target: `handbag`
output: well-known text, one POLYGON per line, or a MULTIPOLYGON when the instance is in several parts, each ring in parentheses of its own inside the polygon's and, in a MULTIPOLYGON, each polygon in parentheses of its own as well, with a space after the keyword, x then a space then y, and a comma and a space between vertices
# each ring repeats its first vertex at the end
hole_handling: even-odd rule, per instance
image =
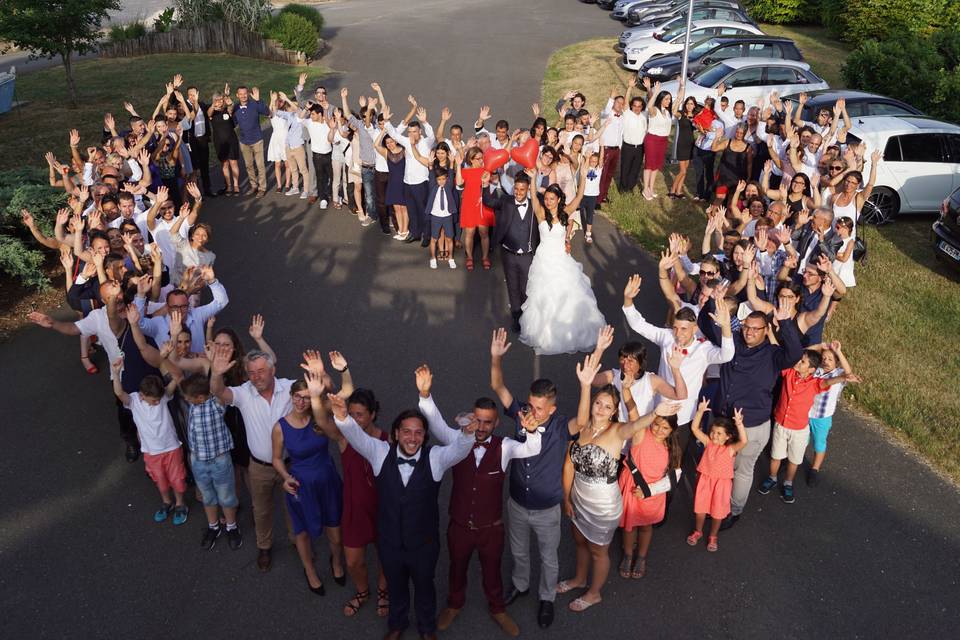
POLYGON ((865 262, 867 255, 867 245, 861 234, 858 234, 854 241, 854 246, 852 254, 853 260, 857 262, 865 262))

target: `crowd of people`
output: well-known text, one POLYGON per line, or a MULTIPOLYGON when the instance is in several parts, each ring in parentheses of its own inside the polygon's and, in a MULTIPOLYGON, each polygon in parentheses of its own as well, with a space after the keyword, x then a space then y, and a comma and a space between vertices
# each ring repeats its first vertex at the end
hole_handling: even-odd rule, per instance
POLYGON ((592 114, 582 93, 570 90, 547 117, 536 104, 531 127, 512 131, 504 119, 487 131, 491 108, 483 106, 468 136, 445 108, 435 130, 417 99, 397 124, 378 84, 352 110, 346 87, 334 106, 322 85, 307 99, 303 74, 292 98, 277 90, 263 103, 258 88, 226 86, 207 103, 174 76, 148 120, 127 103, 128 128, 118 132, 114 117, 105 115, 103 137, 81 151, 78 131, 69 132, 70 159, 64 164, 49 152, 50 183, 68 193, 68 206, 57 213, 54 238, 44 236, 27 209, 22 218, 41 244, 61 252, 67 303, 81 318, 71 323, 33 312, 33 323, 79 339, 82 367, 96 375, 90 349, 104 350, 128 462, 142 460, 162 499, 152 520, 181 526, 188 520, 191 483, 205 514, 201 546, 211 550, 223 536, 233 551, 244 545, 236 510, 246 494, 252 505, 258 568, 271 570, 275 508, 282 508, 311 592, 326 594, 313 543, 326 536, 333 581, 354 586, 342 614, 352 618, 370 601, 395 639, 409 626, 411 605, 422 637, 450 627, 464 606, 469 560, 477 552, 489 614, 507 635, 520 633, 506 609, 532 589, 531 531, 538 546, 537 621, 550 627, 557 595, 576 591, 567 608, 579 613, 600 603, 610 568, 609 548, 620 529, 623 550, 615 573, 627 580, 644 578, 654 530, 664 519, 685 475, 693 478, 690 544, 718 551, 720 531, 738 523, 752 490, 764 495, 778 487, 784 504, 796 502, 795 479, 811 440, 815 455, 805 481, 817 487, 840 391, 858 380, 839 343, 824 340, 826 324, 852 286, 857 220, 881 157, 871 154, 871 178, 863 185, 866 148, 844 141, 849 122, 842 101, 807 123, 775 94, 763 105, 728 104, 721 90, 705 104, 661 91, 657 84, 633 82, 592 114), (241 155, 252 198, 269 191, 265 161, 274 162, 274 188, 322 207, 352 207, 361 225, 378 224, 385 235, 429 248, 431 268, 463 251, 467 270, 473 269, 478 235, 484 271, 500 252, 515 334, 540 353, 587 352, 575 370, 580 392, 574 418, 559 411, 556 382, 539 378, 519 397, 504 384, 503 362, 511 346, 506 328, 494 330, 490 343, 490 393, 447 424, 433 398, 433 373, 423 364, 412 374, 419 401, 383 427, 375 391, 357 384, 343 353, 304 352, 302 380, 279 378, 262 317, 254 314, 247 332, 256 348, 248 350, 239 330, 216 323, 230 297, 214 269, 213 227, 201 219, 202 203, 214 196, 241 196, 241 155), (644 284, 637 275, 624 284, 622 314, 634 334, 619 345, 614 368, 601 365, 615 338, 570 247, 578 228, 590 246, 594 212, 607 203, 612 186, 654 199, 675 123, 677 173, 666 196, 685 198, 687 164, 694 163, 696 197, 707 201, 704 241, 696 252, 688 237, 671 233, 659 261, 658 287, 670 307, 664 326, 646 320, 633 304, 644 284), (439 486, 449 469, 453 478, 447 533, 449 568, 446 605, 438 615, 435 576, 440 550, 439 486), (563 514, 569 519, 577 553, 574 574, 561 580, 558 556, 563 514), (211 142, 223 173, 223 188, 216 190, 209 171, 211 142), (757 485, 753 469, 769 441, 771 464, 757 485), (513 568, 505 590, 500 565, 508 541, 513 568), (647 343, 660 349, 658 371, 647 371, 647 343), (261 119, 269 117, 273 132, 265 152, 261 119), (375 577, 365 559, 371 544, 378 560, 375 577), (500 496, 509 474, 507 509, 500 496), (503 413, 507 435, 496 435, 503 413))

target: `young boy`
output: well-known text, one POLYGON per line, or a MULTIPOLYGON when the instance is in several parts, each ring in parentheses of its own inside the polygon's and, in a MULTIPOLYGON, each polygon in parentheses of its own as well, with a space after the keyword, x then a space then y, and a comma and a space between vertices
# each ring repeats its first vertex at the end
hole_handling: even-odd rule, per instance
POLYGON ((210 395, 209 381, 205 374, 196 374, 186 379, 181 386, 181 390, 189 406, 188 421, 188 439, 191 456, 191 466, 196 484, 200 490, 208 524, 201 541, 201 548, 211 551, 224 530, 219 521, 218 506, 222 509, 225 520, 225 528, 230 548, 237 551, 242 545, 242 537, 236 521, 238 501, 231 455, 233 440, 224 419, 224 408, 216 398, 210 395))
POLYGON ((121 386, 121 374, 123 367, 123 358, 119 358, 112 363, 114 392, 124 407, 131 411, 138 434, 146 470, 160 492, 163 504, 154 514, 154 521, 158 523, 164 522, 172 512, 174 525, 182 525, 187 521, 188 509, 184 502, 184 494, 186 490, 186 474, 182 451, 168 406, 179 380, 179 375, 174 375, 166 388, 158 375, 148 375, 141 381, 138 392, 127 394, 121 386), (172 487, 174 497, 170 497, 172 487))
POLYGON ((448 265, 450 269, 455 269, 456 265, 452 252, 453 248, 454 228, 453 217, 457 210, 457 205, 447 169, 439 168, 435 170, 436 183, 431 188, 427 203, 431 221, 430 264, 431 269, 437 269, 437 245, 439 244, 439 255, 448 257, 448 265))
POLYGON ((777 478, 782 459, 786 458, 788 462, 781 493, 782 500, 788 504, 795 503, 793 481, 798 467, 803 461, 805 452, 810 436, 808 417, 816 395, 829 389, 834 385, 844 382, 858 382, 859 378, 848 373, 828 379, 814 377, 813 373, 821 365, 821 355, 818 351, 807 349, 795 367, 781 370, 782 384, 781 393, 774 414, 775 423, 772 437, 770 475, 759 485, 758 492, 766 496, 777 484, 777 478))
MULTIPOLYGON (((807 486, 816 486, 819 481, 819 472, 825 458, 827 439, 840 395, 846 382, 833 385, 829 390, 817 395, 809 413, 810 432, 814 453, 814 461, 807 474, 807 486)), ((841 344, 838 340, 828 344, 824 343, 810 347, 821 352, 821 365, 814 373, 815 377, 829 379, 852 373, 852 367, 841 350, 841 344)))

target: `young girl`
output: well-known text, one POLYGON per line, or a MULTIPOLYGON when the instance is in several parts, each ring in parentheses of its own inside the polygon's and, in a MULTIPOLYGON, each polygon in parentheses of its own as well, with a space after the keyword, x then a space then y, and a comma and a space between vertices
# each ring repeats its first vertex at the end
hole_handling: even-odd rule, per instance
POLYGON ((271 103, 271 116, 270 120, 272 132, 267 151, 267 162, 273 162, 276 184, 276 193, 282 193, 286 189, 288 195, 300 194, 298 188, 295 193, 291 186, 292 176, 286 163, 287 155, 286 141, 289 125, 285 119, 277 113, 286 109, 286 102, 276 97, 271 103))
POLYGON ((854 223, 852 218, 844 216, 840 218, 836 224, 836 230, 838 235, 842 240, 842 244, 836 255, 836 259, 833 262, 833 269, 847 288, 854 287, 856 283, 854 272, 854 268, 853 251, 855 243, 855 238, 853 237, 854 223))
POLYGON ((602 173, 604 147, 601 147, 600 152, 591 154, 586 171, 586 182, 582 201, 583 221, 585 228, 585 241, 588 245, 593 243, 592 228, 593 220, 599 194, 599 190, 602 173))
POLYGON ((747 445, 747 436, 740 408, 735 410, 732 424, 728 418, 715 417, 708 436, 701 429, 701 422, 705 413, 709 410, 709 400, 704 399, 699 404, 691 426, 691 431, 695 438, 706 447, 697 469, 700 475, 698 480, 694 503, 695 521, 695 530, 686 538, 688 545, 695 546, 703 536, 702 532, 706 515, 710 515, 712 519, 710 533, 708 538, 707 551, 714 552, 718 550, 717 535, 722 521, 730 512, 730 502, 734 473, 734 459, 738 452, 747 445))
MULTIPOLYGON (((832 419, 845 383, 838 383, 816 396, 809 413, 810 434, 814 452, 814 461, 807 473, 807 485, 813 487, 819 483, 819 472, 825 458, 827 439, 832 423, 832 419)), ((828 379, 847 374, 852 374, 852 367, 841 350, 841 342, 834 341, 810 347, 810 348, 821 352, 821 363, 814 373, 816 377, 828 379)))

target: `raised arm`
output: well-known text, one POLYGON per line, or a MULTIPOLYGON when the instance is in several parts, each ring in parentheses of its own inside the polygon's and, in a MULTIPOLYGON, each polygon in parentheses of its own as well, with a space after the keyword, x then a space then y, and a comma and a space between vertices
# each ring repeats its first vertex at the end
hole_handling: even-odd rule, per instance
POLYGON ((635 434, 645 429, 653 422, 656 417, 668 417, 676 414, 680 407, 680 403, 674 402, 660 402, 653 412, 645 415, 636 420, 618 425, 618 437, 624 440, 631 440, 635 434))
POLYGON ((710 444, 710 440, 707 434, 703 432, 701 427, 704 415, 710 410, 710 401, 707 399, 702 399, 699 403, 693 419, 691 423, 691 434, 701 443, 705 446, 710 444))
POLYGON ((592 383, 600 368, 599 358, 594 355, 585 356, 582 364, 578 362, 576 366, 576 372, 580 385, 580 392, 577 417, 569 422, 569 430, 572 435, 578 433, 590 425, 592 383))
POLYGON ((439 440, 441 444, 446 445, 453 444, 459 436, 459 430, 453 429, 444 420, 431 395, 432 381, 432 373, 427 365, 423 364, 415 370, 415 377, 416 385, 419 395, 419 408, 427 418, 429 431, 431 435, 439 440))
POLYGON ((490 379, 491 388, 497 396, 504 407, 510 407, 514 401, 514 397, 505 385, 503 380, 502 363, 503 356, 509 349, 512 343, 507 342, 507 331, 503 328, 494 330, 490 346, 491 360, 490 379))
POLYGON ((681 372, 680 367, 684 357, 683 350, 679 345, 675 344, 667 357, 668 364, 675 381, 673 387, 663 378, 655 374, 646 374, 653 376, 652 381, 653 390, 662 397, 674 400, 685 400, 688 395, 686 384, 683 376, 681 372))
POLYGON ((130 403, 130 396, 122 389, 122 373, 124 360, 121 356, 111 363, 112 374, 112 387, 115 395, 124 407, 128 407, 130 403))
POLYGON ((231 347, 228 345, 219 345, 214 347, 211 369, 210 388, 211 394, 218 398, 224 405, 232 405, 234 400, 233 391, 225 385, 223 375, 231 369, 237 363, 233 360, 230 360, 231 354, 231 347))
MULTIPOLYGON (((248 332, 250 336, 256 344, 258 349, 269 354, 274 361, 277 362, 277 357, 275 352, 267 342, 264 335, 265 322, 262 315, 256 313, 252 318, 248 332)), ((215 317, 215 314, 212 314, 208 317, 215 317)))

